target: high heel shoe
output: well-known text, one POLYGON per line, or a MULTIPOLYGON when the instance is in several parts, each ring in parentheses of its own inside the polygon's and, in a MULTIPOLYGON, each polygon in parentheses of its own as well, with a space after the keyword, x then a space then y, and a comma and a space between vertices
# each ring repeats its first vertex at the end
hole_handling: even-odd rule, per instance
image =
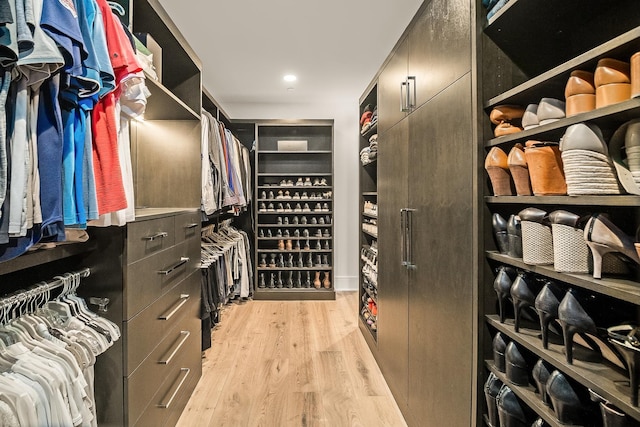
POLYGON ((498 213, 494 213, 492 216, 492 225, 494 236, 498 250, 502 254, 508 254, 509 250, 509 240, 507 230, 507 221, 498 213))
POLYGON ((529 368, 526 360, 517 344, 512 341, 507 345, 505 354, 506 370, 506 374, 507 378, 511 383, 522 386, 529 386, 529 368))
POLYGON ((533 195, 530 182, 528 166, 526 160, 523 146, 518 142, 510 151, 507 160, 509 169, 515 184, 516 192, 517 196, 529 196, 533 195))
POLYGON ((500 390, 503 385, 502 381, 496 377, 493 373, 490 373, 488 378, 484 386, 484 390, 485 398, 487 405, 487 413, 489 421, 489 427, 500 427, 498 415, 497 400, 497 396, 500 390))
POLYGON ((551 402, 550 402, 546 387, 547 382, 552 371, 553 371, 553 367, 542 359, 539 359, 534 366, 532 370, 532 376, 535 383, 541 399, 544 404, 551 407, 551 402))
POLYGON ((590 389, 588 390, 592 401, 598 403, 602 417, 603 427, 636 427, 640 426, 640 423, 634 420, 599 394, 590 389))
POLYGON ((508 386, 503 385, 497 396, 498 415, 499 417, 500 427, 529 427, 530 423, 530 410, 526 405, 522 404, 513 391, 508 386))
POLYGON ((552 403, 556 416, 561 423, 566 424, 582 424, 589 412, 589 407, 583 401, 585 400, 560 371, 554 370, 550 375, 547 381, 547 392, 552 403))
POLYGON ((636 326, 630 325, 621 325, 608 328, 609 341, 616 347, 623 357, 625 361, 629 375, 631 392, 631 405, 638 406, 638 388, 640 384, 640 352, 640 332, 636 326))
POLYGON ((552 320, 558 319, 558 308, 560 304, 560 299, 561 291, 551 282, 547 282, 543 287, 536 297, 534 304, 540 320, 543 349, 548 349, 549 326, 552 320))
POLYGON ((617 352, 602 339, 605 334, 601 334, 594 321, 586 312, 574 294, 574 290, 570 289, 565 295, 558 308, 558 317, 563 331, 565 346, 565 352, 567 363, 573 364, 573 353, 574 335, 577 334, 585 341, 586 345, 596 352, 598 357, 603 357, 622 368, 625 368, 617 352))
POLYGON ((510 289, 512 285, 512 280, 508 272, 513 270, 510 268, 505 266, 501 266, 498 270, 496 277, 494 280, 494 289, 497 295, 499 308, 500 322, 503 323, 505 319, 507 299, 510 294, 510 289))
POLYGON ((519 216, 515 215, 511 215, 508 221, 507 226, 508 243, 509 243, 507 255, 516 258, 522 258, 523 254, 522 236, 521 225, 521 220, 519 216))
POLYGON ((531 282, 531 279, 527 277, 526 273, 520 272, 514 281, 510 289, 510 294, 512 299, 514 310, 514 328, 515 332, 519 332, 521 316, 521 311, 528 307, 534 307, 536 295, 531 291, 531 287, 528 282, 531 282))
POLYGON ((493 356, 494 364, 497 370, 504 373, 506 372, 506 357, 505 359, 506 348, 508 344, 508 341, 502 333, 498 332, 494 337, 492 342, 493 352, 493 356))
POLYGON ((493 190, 494 196, 510 196, 514 195, 513 184, 508 166, 507 155, 500 147, 493 147, 489 152, 485 160, 485 168, 489 176, 493 190))
POLYGON ((594 214, 588 221, 585 227, 584 234, 584 238, 591 250, 593 257, 593 262, 594 270, 593 277, 597 279, 601 279, 602 263, 602 256, 611 252, 619 252, 637 264, 640 264, 640 259, 634 245, 633 239, 627 235, 604 216, 600 214, 594 214))

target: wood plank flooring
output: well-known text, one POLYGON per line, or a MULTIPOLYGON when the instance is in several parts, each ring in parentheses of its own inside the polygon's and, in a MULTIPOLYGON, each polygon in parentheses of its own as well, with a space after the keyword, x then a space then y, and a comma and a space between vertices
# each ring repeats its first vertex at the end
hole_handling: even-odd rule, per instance
POLYGON ((178 423, 178 427, 224 426, 303 427, 319 426, 334 427, 378 426, 401 427, 406 424, 367 345, 357 326, 357 292, 339 292, 335 301, 251 301, 226 307, 222 314, 222 323, 213 331, 212 348, 206 351, 203 361, 203 375, 178 423))

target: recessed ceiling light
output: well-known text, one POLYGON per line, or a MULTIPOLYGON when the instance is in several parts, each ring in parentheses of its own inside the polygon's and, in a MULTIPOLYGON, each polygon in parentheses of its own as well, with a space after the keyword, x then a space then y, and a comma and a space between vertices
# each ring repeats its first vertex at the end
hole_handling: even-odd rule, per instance
POLYGON ((289 74, 287 75, 286 75, 282 78, 287 82, 293 82, 297 80, 297 77, 295 75, 289 74))

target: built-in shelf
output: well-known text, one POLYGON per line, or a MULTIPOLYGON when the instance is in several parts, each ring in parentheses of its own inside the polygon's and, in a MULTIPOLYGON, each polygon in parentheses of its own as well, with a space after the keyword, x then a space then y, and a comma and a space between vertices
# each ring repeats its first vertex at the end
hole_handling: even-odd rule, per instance
POLYGON ((534 205, 563 205, 586 206, 624 206, 635 207, 640 206, 640 196, 624 195, 606 195, 604 196, 485 196, 485 202, 489 204, 511 204, 534 205))
POLYGON ((375 192, 362 192, 362 195, 365 196, 376 196, 377 198, 377 192, 373 191, 375 192))
POLYGON ((377 122, 371 126, 367 131, 363 133, 361 131, 361 136, 366 139, 368 140, 371 136, 377 133, 378 123, 377 125, 377 122))
POLYGON ((333 287, 327 289, 323 288, 316 289, 314 286, 310 288, 257 288, 254 294, 254 299, 257 300, 331 300, 335 299, 335 293, 333 287))
MULTIPOLYGON (((263 199, 259 198, 261 199, 257 199, 257 202, 274 203, 281 203, 286 204, 284 203, 294 204, 298 203, 302 205, 305 203, 309 204, 309 205, 317 203, 332 202, 332 199, 290 199, 292 198, 286 199, 263 199)), ((300 211, 295 213, 301 213, 300 211)))
POLYGON ((557 272, 553 269, 553 265, 533 265, 525 264, 521 258, 515 258, 492 251, 486 252, 487 258, 509 265, 536 273, 549 278, 554 279, 595 292, 635 304, 640 304, 640 283, 631 280, 625 279, 606 277, 602 279, 596 279, 590 274, 584 274, 557 272))
POLYGON ((262 228, 266 227, 273 228, 300 228, 304 229, 305 228, 318 227, 322 228, 326 227, 327 228, 332 227, 332 224, 260 224, 261 229, 262 228))
POLYGON ((330 190, 334 187, 330 186, 286 186, 274 184, 275 185, 259 185, 257 190, 268 190, 279 189, 288 190, 313 192, 313 190, 330 190))
MULTIPOLYGON (((565 427, 565 424, 560 423, 551 407, 547 406, 543 403, 539 394, 538 394, 533 386, 523 386, 514 384, 509 381, 505 373, 500 372, 490 360, 486 360, 485 363, 486 367, 499 379, 511 389, 526 405, 535 410, 537 414, 543 418, 551 427, 565 427)), ((581 427, 578 425, 572 425, 572 427, 581 427)))
POLYGON ((640 420, 640 408, 631 405, 631 395, 628 378, 623 371, 607 363, 598 363, 574 360, 573 364, 567 364, 563 346, 550 342, 548 350, 543 348, 540 336, 540 331, 521 327, 518 334, 514 330, 512 319, 507 319, 505 323, 500 323, 498 315, 489 315, 486 320, 491 327, 507 335, 510 339, 514 340, 531 352, 548 362, 562 372, 583 385, 591 389, 636 420, 640 420))
POLYGON ((145 120, 200 120, 199 114, 195 112, 169 90, 156 80, 148 78, 144 81, 151 94, 150 100, 147 104, 144 115, 145 120))
POLYGON ((365 163, 361 163, 361 164, 363 167, 367 167, 373 165, 375 165, 377 162, 377 157, 365 163))
POLYGON ((373 293, 366 287, 364 286, 362 287, 364 291, 368 296, 368 297, 372 298, 372 299, 377 306, 377 296, 373 295, 373 293))
MULTIPOLYGON (((259 172, 257 175, 260 177, 328 177, 332 175, 332 172, 318 173, 267 173, 259 172)), ((312 186, 297 186, 300 188, 315 188, 312 186)), ((289 186, 286 188, 295 188, 295 186, 289 186)), ((320 188, 317 185, 316 188, 320 188)))
POLYGON ((371 214, 366 212, 362 212, 362 215, 365 217, 376 219, 378 218, 377 214, 371 214))
POLYGON ((88 251, 94 246, 90 239, 88 242, 81 243, 65 244, 59 245, 51 249, 40 249, 28 252, 18 257, 8 261, 0 262, 0 275, 7 274, 27 269, 32 267, 36 267, 46 263, 52 262, 77 255, 88 251))
POLYGON ((301 154, 332 154, 332 151, 328 150, 323 150, 291 151, 283 151, 271 150, 267 150, 265 151, 260 151, 259 154, 261 155, 266 154, 270 155, 277 154, 292 154, 296 155, 301 154))
POLYGON ((258 211, 259 216, 260 215, 277 215, 292 214, 296 214, 301 216, 308 215, 332 215, 333 211, 315 211, 293 212, 294 211, 287 212, 265 211, 258 211))
POLYGON ((332 271, 334 267, 328 266, 315 266, 313 267, 258 267, 258 271, 263 271, 267 272, 268 271, 272 272, 283 271, 332 271))
POLYGON ((291 236, 289 237, 259 237, 258 240, 263 241, 268 241, 289 240, 330 240, 332 236, 324 237, 320 237, 314 236, 306 237, 298 236, 300 237, 291 236))
POLYGON ((378 238, 377 233, 372 233, 367 231, 363 229, 362 230, 363 233, 368 235, 374 238, 378 238))
MULTIPOLYGON (((605 128, 614 126, 616 128, 629 120, 640 117, 640 98, 634 98, 629 100, 565 118, 549 124, 543 125, 511 134, 491 139, 485 145, 486 149, 495 146, 514 144, 517 142, 524 142, 532 139, 558 141, 564 133, 567 127, 578 123, 589 122, 605 128)), ((534 100, 530 102, 538 102, 534 100)))

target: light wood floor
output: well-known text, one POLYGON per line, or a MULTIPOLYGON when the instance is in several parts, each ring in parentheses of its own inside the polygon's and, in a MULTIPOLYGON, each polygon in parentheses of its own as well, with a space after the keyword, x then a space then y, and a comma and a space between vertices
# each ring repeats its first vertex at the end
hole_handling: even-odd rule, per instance
POLYGON ((253 301, 228 307, 222 314, 222 323, 213 331, 212 348, 206 351, 203 363, 203 375, 178 423, 178 427, 211 426, 253 426, 276 427, 284 426, 371 427, 387 426, 396 427, 406 426, 401 414, 357 325, 357 292, 340 292, 335 301, 253 301))

